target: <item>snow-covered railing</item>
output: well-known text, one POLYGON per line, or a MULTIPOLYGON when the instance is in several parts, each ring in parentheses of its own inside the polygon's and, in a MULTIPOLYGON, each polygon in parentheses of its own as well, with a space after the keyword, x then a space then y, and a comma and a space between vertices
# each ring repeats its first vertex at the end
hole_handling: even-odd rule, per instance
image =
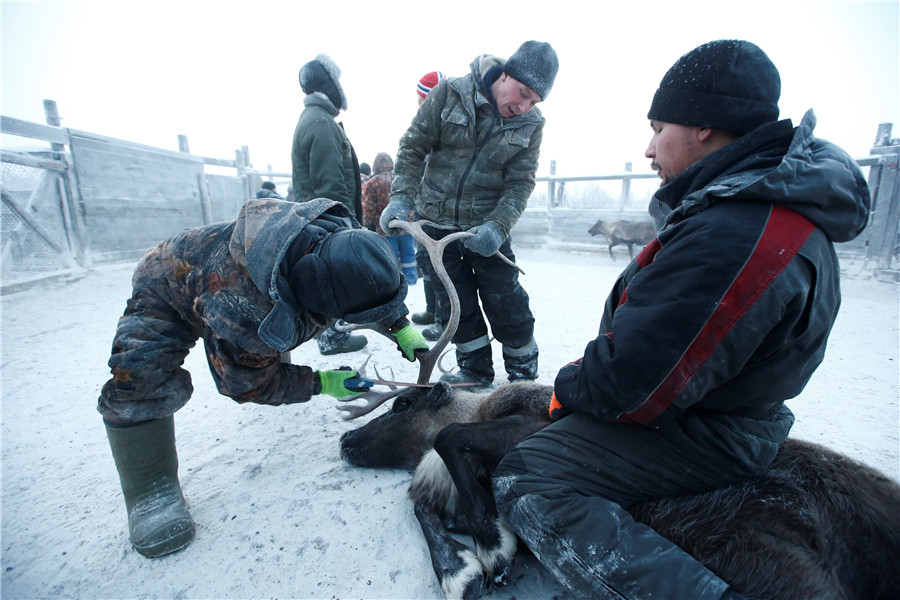
MULTIPOLYGON (((22 273, 29 279, 43 273, 54 273, 77 264, 79 269, 90 269, 95 261, 131 259, 156 242, 187 227, 233 218, 245 200, 254 196, 264 179, 289 184, 291 173, 253 168, 246 145, 236 151, 234 160, 191 155, 186 136, 179 136, 179 151, 168 150, 61 127, 54 101, 44 101, 47 124, 39 124, 0 115, 0 133, 50 142, 49 150, 29 152, 0 151, 3 169, 3 214, 4 224, 2 278, 4 291, 22 273), (115 223, 140 223, 139 234, 115 223), (211 172, 217 169, 227 169, 227 176, 211 172)), ((655 172, 633 173, 628 163, 623 172, 562 177, 556 174, 556 161, 551 161, 551 175, 535 178, 540 183, 514 233, 514 239, 530 239, 535 243, 598 243, 585 234, 598 213, 618 213, 617 218, 649 219, 643 198, 630 188, 633 181, 657 179, 655 172), (579 200, 576 188, 584 183, 621 181, 621 192, 606 193, 602 200, 588 193, 579 200)), ((882 124, 870 155, 856 160, 866 168, 874 205, 868 226, 857 241, 842 246, 865 258, 866 268, 884 278, 898 280, 898 223, 900 219, 900 183, 897 178, 900 141, 891 138, 891 124, 882 124)))

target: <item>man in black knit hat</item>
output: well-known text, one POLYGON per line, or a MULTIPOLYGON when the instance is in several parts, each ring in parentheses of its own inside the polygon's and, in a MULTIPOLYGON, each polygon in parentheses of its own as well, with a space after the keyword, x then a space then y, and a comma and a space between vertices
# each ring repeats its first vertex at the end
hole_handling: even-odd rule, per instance
POLYGON ((266 181, 262 183, 260 190, 258 190, 255 197, 258 199, 267 198, 279 199, 283 199, 278 193, 277 195, 276 187, 274 183, 270 181, 266 181))
POLYGON ((800 393, 821 360, 840 302, 839 267, 832 243, 853 240, 866 226, 870 195, 859 167, 842 149, 811 135, 816 121, 810 110, 795 129, 790 120, 779 121, 780 76, 762 49, 747 41, 721 40, 704 44, 681 57, 664 76, 648 110, 653 135, 646 153, 663 184, 653 199, 670 207, 665 226, 621 274, 606 302, 597 338, 557 374, 549 410, 553 422, 505 456, 493 477, 498 512, 564 586, 582 598, 739 598, 743 594, 767 598, 765 583, 755 573, 739 573, 726 583, 678 547, 635 520, 624 509, 645 499, 702 493, 753 478, 767 469, 795 420, 784 402, 800 393))
MULTIPOLYGON (((472 61, 470 73, 462 77, 441 80, 424 99, 408 131, 401 137, 389 204, 381 214, 380 225, 389 237, 403 234, 403 230, 388 227, 391 220, 412 220, 416 214, 445 228, 425 230, 437 239, 459 230, 471 232, 473 237, 452 243, 444 252, 444 264, 460 297, 461 315, 454 341, 459 372, 442 376, 444 382, 489 385, 494 377, 490 338, 484 316, 489 320, 492 334, 502 344, 504 364, 510 381, 537 379, 538 348, 533 336, 535 322, 529 307, 529 297, 518 281, 517 271, 494 254, 499 252, 514 261, 509 239, 510 232, 524 210, 535 183, 535 176, 545 120, 535 105, 547 98, 558 71, 558 57, 549 43, 530 41, 523 43, 507 61, 485 53, 472 61)), ((437 285, 441 305, 450 306, 446 290, 437 285)))

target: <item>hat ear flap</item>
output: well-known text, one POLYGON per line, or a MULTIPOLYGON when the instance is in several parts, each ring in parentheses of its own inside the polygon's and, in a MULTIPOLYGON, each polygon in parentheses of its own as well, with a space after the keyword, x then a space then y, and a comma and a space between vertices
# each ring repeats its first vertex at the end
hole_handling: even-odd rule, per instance
POLYGON ((293 265, 290 272, 290 286, 301 305, 309 311, 328 317, 337 318, 341 316, 338 308, 330 278, 329 271, 324 261, 317 254, 307 254, 293 265))

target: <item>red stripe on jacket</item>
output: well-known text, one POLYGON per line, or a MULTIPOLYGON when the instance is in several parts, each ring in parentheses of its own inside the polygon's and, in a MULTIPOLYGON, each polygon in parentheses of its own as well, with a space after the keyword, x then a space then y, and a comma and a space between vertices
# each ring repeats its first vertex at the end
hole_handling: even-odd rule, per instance
MULTIPOLYGON (((652 262, 656 254, 662 247, 657 237, 654 239, 646 245, 635 260, 639 264, 642 269, 652 262)), ((626 303, 628 296, 627 286, 623 291, 618 303, 617 307, 621 306, 626 303)), ((605 334, 611 338, 614 336, 609 332, 605 334)))
POLYGON ((753 252, 715 310, 674 369, 645 403, 633 412, 620 416, 617 421, 648 423, 659 417, 673 402, 738 321, 745 315, 763 293, 786 267, 804 244, 814 229, 814 225, 806 218, 790 210, 775 206, 771 212, 763 232, 753 252))

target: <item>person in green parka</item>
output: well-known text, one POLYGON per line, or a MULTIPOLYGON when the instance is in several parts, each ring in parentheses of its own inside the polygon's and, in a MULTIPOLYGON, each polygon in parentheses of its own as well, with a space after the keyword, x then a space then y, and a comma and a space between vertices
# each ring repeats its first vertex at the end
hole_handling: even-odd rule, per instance
MULTIPOLYGON (((302 91, 306 94, 303 101, 304 108, 295 127, 291 157, 294 201, 304 202, 319 198, 326 198, 344 203, 359 224, 363 222, 360 171, 357 156, 341 124, 335 120, 341 110, 347 110, 347 99, 339 80, 342 73, 337 65, 327 54, 318 54, 314 59, 303 65, 299 72, 299 80, 302 91)), ((320 352, 324 355, 358 351, 367 345, 367 337, 339 331, 331 326, 316 338, 320 352)))
POLYGON ((324 54, 319 54, 315 59, 305 64, 300 70, 299 77, 301 88, 306 95, 303 100, 304 108, 295 127, 291 154, 292 168, 292 180, 295 200, 301 202, 323 197, 343 203, 358 221, 362 222, 361 190, 359 164, 354 150, 341 124, 334 120, 342 110, 347 110, 347 100, 339 80, 341 71, 331 58, 324 54))

